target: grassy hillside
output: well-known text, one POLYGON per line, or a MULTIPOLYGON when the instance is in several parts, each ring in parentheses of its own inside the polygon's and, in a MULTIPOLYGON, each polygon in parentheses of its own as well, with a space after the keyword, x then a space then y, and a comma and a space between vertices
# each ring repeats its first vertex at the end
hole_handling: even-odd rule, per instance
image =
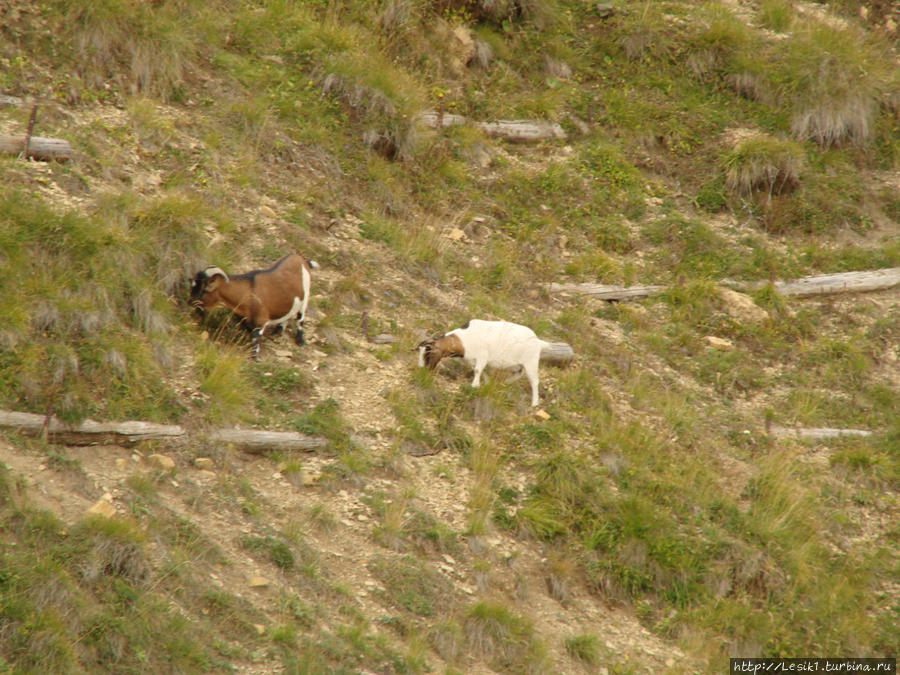
POLYGON ((729 656, 895 656, 900 645, 898 575, 900 454, 900 290, 800 299, 781 297, 770 282, 807 275, 900 266, 900 81, 895 53, 897 12, 889 2, 583 2, 579 0, 304 2, 10 0, 0 10, 0 134, 23 136, 36 102, 35 135, 67 139, 75 153, 71 163, 46 163, 0 156, 0 408, 84 418, 296 430, 329 439, 322 453, 248 455, 222 445, 67 448, 5 432, 0 442, 0 672, 506 672, 557 673, 722 672, 729 656), (187 304, 188 279, 208 263, 233 271, 265 266, 291 249, 317 260, 305 346, 266 340, 260 362, 248 361, 248 341, 220 311, 200 323, 187 304), (468 370, 452 362, 433 373, 417 369, 410 349, 425 335, 454 328, 472 316, 528 323, 543 339, 569 342, 578 356, 568 368, 542 367, 540 412, 529 409, 526 383, 495 377, 473 390, 468 370), (551 289, 553 281, 664 286, 661 295, 613 304, 551 289), (522 145, 491 136, 475 124, 515 118, 559 124, 566 137, 522 145), (809 442, 771 432, 781 426, 872 430, 871 435, 809 442), (432 130, 420 118, 429 109, 472 122, 432 130), (748 294, 725 291, 724 280, 762 283, 748 294), (84 514, 99 499, 115 506, 113 518, 84 514), (158 452, 175 459, 174 470, 151 461, 158 452), (399 339, 383 346, 368 339, 381 332, 399 339))

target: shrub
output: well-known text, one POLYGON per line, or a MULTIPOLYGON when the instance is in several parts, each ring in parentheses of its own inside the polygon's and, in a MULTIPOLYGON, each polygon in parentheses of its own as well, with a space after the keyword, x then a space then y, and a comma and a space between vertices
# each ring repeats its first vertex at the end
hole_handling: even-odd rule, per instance
POLYGON ((574 636, 565 640, 564 645, 567 653, 574 659, 581 661, 590 666, 594 666, 598 663, 599 657, 598 651, 599 647, 599 640, 595 635, 587 634, 583 634, 574 636))
POLYGON ((774 31, 783 32, 789 28, 794 18, 793 0, 762 0, 759 5, 758 14, 761 24, 767 28, 774 31))
POLYGON ((699 22, 702 26, 691 42, 685 64, 695 76, 702 77, 723 69, 729 64, 734 55, 742 50, 751 39, 751 34, 745 23, 741 21, 727 8, 717 3, 708 3, 702 7, 699 22))
POLYGON ((774 195, 792 191, 797 187, 804 164, 804 155, 802 147, 795 142, 761 135, 755 135, 740 141, 725 158, 724 163, 726 174, 725 184, 728 189, 737 194, 747 196, 755 192, 759 192, 774 195))
POLYGON ((545 655, 543 646, 535 639, 532 625, 526 620, 512 612, 504 605, 486 602, 479 602, 470 608, 465 619, 463 627, 466 641, 471 651, 487 662, 496 670, 506 672, 522 672, 537 673, 544 672, 545 655))
POLYGON ((786 72, 783 75, 782 91, 792 103, 793 111, 791 131, 798 138, 812 140, 822 146, 840 145, 849 142, 863 146, 869 138, 880 95, 888 80, 890 71, 882 52, 861 34, 848 28, 840 28, 818 23, 806 23, 789 44, 786 72))

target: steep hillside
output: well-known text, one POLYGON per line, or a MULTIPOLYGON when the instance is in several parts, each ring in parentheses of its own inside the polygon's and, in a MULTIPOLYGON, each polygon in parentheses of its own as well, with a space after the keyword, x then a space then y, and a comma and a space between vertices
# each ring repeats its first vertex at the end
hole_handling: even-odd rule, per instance
POLYGON ((5 429, 0 442, 0 672, 722 673, 730 656, 896 656, 899 645, 900 288, 807 297, 785 296, 774 282, 803 276, 900 267, 900 91, 894 2, 583 2, 579 0, 310 2, 0 0, 0 137, 46 136, 70 143, 69 162, 0 155, 0 408, 55 416, 66 422, 138 420, 181 425, 193 441, 71 447, 5 429), (293 249, 317 261, 302 348, 289 335, 264 340, 260 361, 249 360, 249 339, 223 309, 198 319, 187 301, 189 280, 207 264, 233 272, 266 266, 293 249), (416 367, 414 345, 471 318, 505 319, 529 325, 545 340, 570 343, 577 357, 565 368, 542 364, 540 407, 530 408, 527 381, 494 374, 476 390, 465 365, 449 359, 435 373, 416 367), (214 426, 296 431, 328 440, 320 451, 250 453, 205 435, 214 426), (583 292, 587 283, 656 288, 638 299, 611 303, 583 292), (516 143, 488 123, 526 119, 548 134, 516 143), (798 430, 850 431, 804 439, 798 430))

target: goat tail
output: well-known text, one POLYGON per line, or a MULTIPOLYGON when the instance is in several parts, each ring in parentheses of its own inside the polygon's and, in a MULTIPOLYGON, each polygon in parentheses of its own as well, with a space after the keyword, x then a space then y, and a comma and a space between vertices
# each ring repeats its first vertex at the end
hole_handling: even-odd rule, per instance
POLYGON ((309 259, 307 262, 310 268, 313 269, 318 269, 322 266, 320 264, 313 260, 309 259))

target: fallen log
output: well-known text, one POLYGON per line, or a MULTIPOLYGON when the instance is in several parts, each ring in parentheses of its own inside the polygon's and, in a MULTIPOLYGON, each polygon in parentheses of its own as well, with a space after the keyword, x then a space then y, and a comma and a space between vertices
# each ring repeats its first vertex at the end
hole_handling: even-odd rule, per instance
POLYGON ((512 142, 530 143, 548 140, 566 139, 566 135, 562 128, 559 124, 542 121, 516 120, 477 123, 478 128, 482 129, 488 137, 499 138, 512 142))
POLYGON ((19 155, 24 153, 25 157, 41 161, 55 161, 64 162, 70 160, 73 155, 72 148, 68 142, 61 139, 32 136, 27 139, 27 152, 26 148, 26 137, 0 135, 0 153, 4 154, 19 155))
MULTIPOLYGON (((102 423, 89 419, 77 424, 68 424, 55 417, 24 412, 0 411, 0 428, 14 429, 33 437, 45 436, 52 442, 71 445, 99 445, 106 444, 129 446, 145 441, 183 442, 191 439, 187 431, 181 425, 169 425, 138 421, 102 423)), ((293 450, 310 451, 328 446, 327 440, 320 437, 307 436, 299 433, 263 430, 245 430, 221 428, 211 430, 205 434, 205 439, 212 442, 227 443, 246 452, 257 454, 270 450, 288 451, 293 450)))
POLYGON ((422 113, 419 117, 420 121, 430 128, 437 129, 464 124, 468 122, 467 118, 461 115, 431 111, 422 113))
POLYGON ((554 365, 565 365, 571 362, 574 358, 574 351, 570 345, 566 343, 550 343, 541 350, 540 360, 554 365))
MULTIPOLYGON (((537 120, 502 120, 495 122, 472 122, 472 124, 483 131, 489 137, 498 138, 512 142, 519 142, 526 143, 547 140, 560 140, 566 138, 566 133, 559 124, 547 121, 537 120)), ((420 115, 419 119, 428 127, 437 129, 469 123, 466 117, 454 114, 429 111, 420 115)))
POLYGON ((327 447, 327 440, 320 437, 313 437, 295 432, 287 432, 260 430, 215 429, 206 437, 213 442, 228 443, 244 451, 254 454, 259 454, 271 450, 277 450, 288 451, 292 450, 311 451, 322 448, 327 447))
MULTIPOLYGON (((900 285, 900 268, 885 268, 885 269, 810 276, 786 282, 776 281, 772 285, 781 296, 808 297, 819 295, 845 293, 858 293, 889 289, 900 285)), ((766 286, 767 282, 745 283, 725 280, 723 284, 746 290, 757 290, 766 286)))
POLYGON ((794 437, 807 440, 826 440, 838 438, 853 437, 867 437, 872 435, 873 431, 854 429, 822 428, 802 428, 772 427, 768 432, 775 437, 794 437))
MULTIPOLYGON (((790 281, 776 281, 771 283, 778 294, 783 296, 800 297, 813 297, 819 295, 843 293, 858 293, 889 289, 900 285, 900 268, 884 268, 886 269, 820 275, 805 277, 790 281)), ((622 301, 642 299, 663 292, 667 287, 654 285, 648 286, 631 286, 627 287, 592 283, 550 283, 549 292, 576 293, 610 301, 622 301)), ((769 282, 744 282, 726 279, 719 283, 724 286, 743 291, 753 291, 767 286, 769 282)))
POLYGON ((183 427, 176 425, 166 425, 140 421, 130 421, 115 423, 102 423, 89 419, 74 425, 67 424, 56 417, 23 412, 0 411, 0 428, 9 428, 16 429, 29 436, 46 436, 54 442, 75 445, 110 444, 127 446, 150 440, 177 441, 186 439, 186 433, 183 427))
POLYGON ((626 287, 614 285, 608 285, 592 283, 570 283, 566 284, 550 283, 550 292, 571 293, 582 294, 608 301, 624 301, 642 299, 665 291, 665 286, 630 286, 626 287))

